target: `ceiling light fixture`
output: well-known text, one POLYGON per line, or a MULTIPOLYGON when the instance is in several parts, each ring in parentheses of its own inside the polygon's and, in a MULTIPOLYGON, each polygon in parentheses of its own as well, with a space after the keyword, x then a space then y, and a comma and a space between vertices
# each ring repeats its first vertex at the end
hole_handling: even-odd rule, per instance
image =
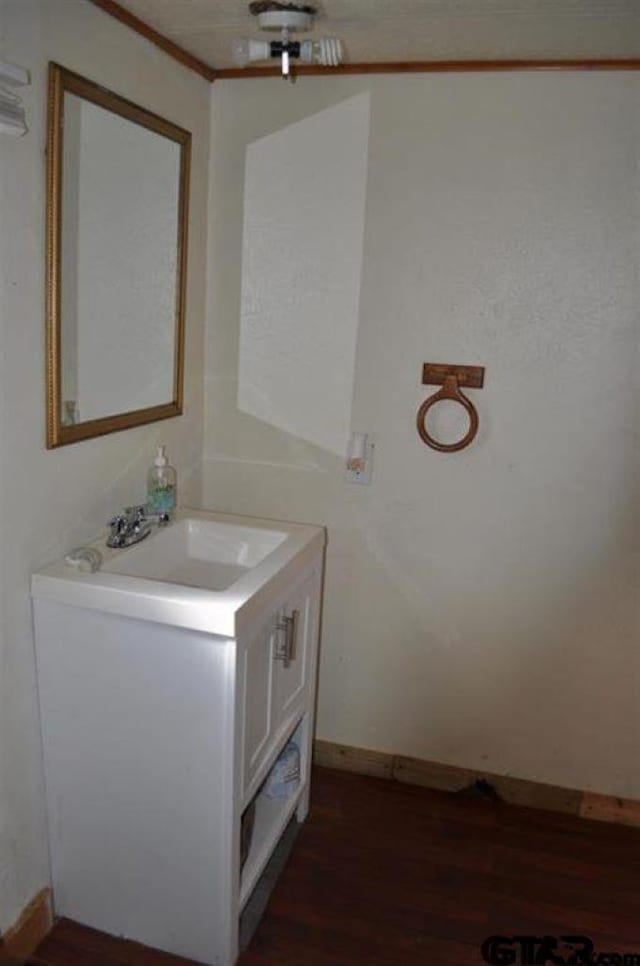
POLYGON ((30 84, 29 71, 19 66, 0 61, 0 133, 7 133, 20 136, 26 133, 28 129, 25 117, 25 110, 20 97, 14 88, 30 84))
POLYGON ((307 32, 312 30, 317 10, 314 6, 290 3, 266 2, 260 1, 249 3, 249 12, 257 18, 261 30, 280 30, 280 40, 271 41, 248 38, 236 38, 232 45, 232 53, 234 61, 239 67, 247 67, 251 62, 280 58, 283 78, 290 77, 291 59, 299 59, 302 63, 326 66, 338 66, 342 60, 342 46, 339 39, 331 37, 322 37, 316 40, 307 39, 302 41, 292 41, 290 35, 295 32, 307 32))

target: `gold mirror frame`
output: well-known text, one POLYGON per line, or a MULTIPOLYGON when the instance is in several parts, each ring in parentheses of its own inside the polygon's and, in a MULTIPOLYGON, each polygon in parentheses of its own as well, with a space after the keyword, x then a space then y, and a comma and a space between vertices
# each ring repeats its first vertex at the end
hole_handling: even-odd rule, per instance
POLYGON ((185 308, 191 135, 188 131, 73 72, 54 63, 49 63, 46 205, 46 446, 52 448, 180 415, 183 410, 185 308), (61 258, 62 224, 62 182, 64 138, 64 96, 67 91, 180 144, 176 293, 173 378, 173 398, 166 403, 67 425, 62 423, 61 318, 62 264, 61 258))

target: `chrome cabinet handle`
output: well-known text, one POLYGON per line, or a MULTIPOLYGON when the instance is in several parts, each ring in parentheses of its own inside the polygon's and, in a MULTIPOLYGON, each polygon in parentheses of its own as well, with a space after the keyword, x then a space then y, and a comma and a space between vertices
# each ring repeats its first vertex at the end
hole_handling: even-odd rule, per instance
POLYGON ((287 627, 286 618, 282 619, 275 624, 276 638, 273 656, 275 661, 282 661, 285 667, 288 665, 287 650, 287 627), (285 632, 284 639, 282 632, 285 632))
POLYGON ((293 610, 290 616, 283 616, 281 620, 277 622, 276 627, 278 635, 274 652, 274 660, 278 661, 282 661, 284 667, 288 668, 295 659, 297 650, 297 633, 299 617, 299 611, 293 610), (284 632, 284 640, 281 639, 280 632, 284 632))
POLYGON ((297 644, 299 615, 299 611, 294 609, 289 620, 289 645, 288 649, 289 661, 291 662, 295 660, 297 656, 297 644))

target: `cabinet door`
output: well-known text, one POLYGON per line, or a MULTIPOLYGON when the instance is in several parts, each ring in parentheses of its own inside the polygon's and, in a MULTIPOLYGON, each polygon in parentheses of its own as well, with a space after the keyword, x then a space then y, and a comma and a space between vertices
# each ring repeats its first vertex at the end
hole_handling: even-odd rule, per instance
POLYGON ((320 574, 315 572, 296 589, 278 615, 277 631, 278 637, 274 645, 274 654, 276 666, 274 685, 273 718, 274 731, 282 732, 304 709, 314 677, 313 670, 317 645, 320 589, 320 574))
POLYGON ((311 573, 293 588, 290 594, 279 598, 287 602, 276 607, 242 648, 239 668, 242 722, 241 726, 242 758, 242 799, 245 804, 261 784, 286 739, 299 719, 309 708, 314 696, 321 581, 321 563, 311 573))
POLYGON ((275 667, 273 656, 275 643, 276 623, 271 617, 249 644, 244 654, 244 694, 243 789, 248 788, 262 763, 270 741, 274 725, 273 716, 274 675, 275 667))

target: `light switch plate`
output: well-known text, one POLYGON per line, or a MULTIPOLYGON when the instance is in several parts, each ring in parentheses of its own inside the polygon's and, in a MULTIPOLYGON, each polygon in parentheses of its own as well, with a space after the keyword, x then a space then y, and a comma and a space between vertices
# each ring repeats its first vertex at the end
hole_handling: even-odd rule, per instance
POLYGON ((360 470, 354 470, 347 467, 345 471, 345 481, 349 483, 370 485, 372 480, 373 466, 373 457, 375 445, 368 435, 365 446, 364 467, 360 470))

